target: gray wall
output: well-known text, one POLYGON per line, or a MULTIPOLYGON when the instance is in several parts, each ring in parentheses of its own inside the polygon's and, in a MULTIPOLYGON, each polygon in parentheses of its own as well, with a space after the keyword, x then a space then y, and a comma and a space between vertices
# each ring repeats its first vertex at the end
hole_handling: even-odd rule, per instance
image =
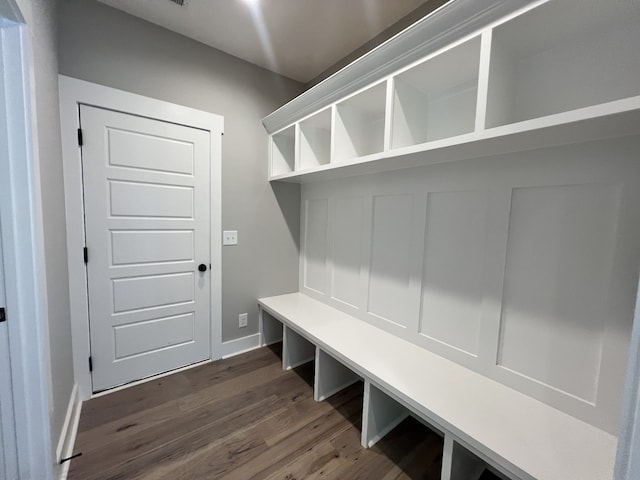
POLYGON ((270 185, 267 181, 267 136, 259 120, 302 91, 302 85, 253 65, 92 0, 59 0, 58 50, 60 73, 69 76, 223 115, 225 119, 225 134, 223 138, 222 190, 223 228, 239 230, 239 246, 223 248, 223 341, 231 340, 258 332, 256 299, 262 296, 297 291, 298 274, 299 214, 299 186, 284 184, 270 185), (249 328, 238 329, 238 313, 249 312, 249 328))
POLYGON ((53 410, 51 416, 52 445, 55 449, 60 434, 73 384, 73 372, 69 310, 69 300, 63 179, 59 113, 56 40, 56 2, 49 0, 17 0, 31 33, 34 75, 35 109, 37 134, 36 141, 39 156, 45 252, 46 285, 48 309, 53 410))

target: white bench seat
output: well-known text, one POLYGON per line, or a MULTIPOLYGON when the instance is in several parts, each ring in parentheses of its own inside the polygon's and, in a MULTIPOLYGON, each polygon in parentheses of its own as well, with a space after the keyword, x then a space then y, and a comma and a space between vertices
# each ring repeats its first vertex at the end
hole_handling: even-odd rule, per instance
MULTIPOLYGON (((544 480, 612 480, 617 438, 612 435, 521 393, 300 293, 259 299, 261 309, 340 362, 378 389, 445 434, 445 446, 453 440, 512 478, 544 480)), ((450 462, 445 451, 445 463, 450 462)))

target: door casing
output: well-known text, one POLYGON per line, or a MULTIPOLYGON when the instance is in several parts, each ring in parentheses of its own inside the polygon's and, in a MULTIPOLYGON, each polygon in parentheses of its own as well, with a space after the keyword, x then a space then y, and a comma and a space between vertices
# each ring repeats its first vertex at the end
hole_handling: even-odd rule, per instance
POLYGON ((211 293, 211 345, 210 360, 221 359, 222 314, 221 305, 221 139, 224 127, 224 121, 222 116, 185 107, 61 75, 59 79, 61 128, 62 134, 67 242, 74 371, 75 380, 78 385, 80 400, 86 400, 92 397, 91 376, 89 369, 90 351, 87 276, 83 255, 85 240, 81 154, 77 133, 79 126, 79 105, 83 104, 155 119, 208 131, 210 132, 211 150, 210 184, 211 188, 211 293))

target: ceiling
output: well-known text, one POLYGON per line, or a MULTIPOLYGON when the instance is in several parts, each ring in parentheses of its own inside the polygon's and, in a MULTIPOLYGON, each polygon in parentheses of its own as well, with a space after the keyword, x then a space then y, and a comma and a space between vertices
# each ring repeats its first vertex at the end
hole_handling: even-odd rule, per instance
POLYGON ((187 0, 185 6, 180 6, 170 0, 99 0, 101 2, 290 78, 306 83, 417 8, 428 0, 187 0))

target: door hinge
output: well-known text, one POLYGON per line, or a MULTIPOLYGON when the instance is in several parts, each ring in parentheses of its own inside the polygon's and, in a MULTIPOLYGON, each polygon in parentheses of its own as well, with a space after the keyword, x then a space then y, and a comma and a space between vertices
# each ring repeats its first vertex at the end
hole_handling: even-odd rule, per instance
POLYGON ((83 249, 83 257, 85 265, 87 262, 88 264, 88 249, 89 248, 85 247, 83 249))
POLYGON ((92 357, 90 356, 88 360, 89 364, 89 371, 92 372, 93 370, 93 366, 92 357))
POLYGON ((7 321, 6 314, 5 308, 0 308, 0 323, 7 321))
POLYGON ((78 144, 79 146, 83 146, 83 132, 81 128, 78 128, 77 131, 78 144))

